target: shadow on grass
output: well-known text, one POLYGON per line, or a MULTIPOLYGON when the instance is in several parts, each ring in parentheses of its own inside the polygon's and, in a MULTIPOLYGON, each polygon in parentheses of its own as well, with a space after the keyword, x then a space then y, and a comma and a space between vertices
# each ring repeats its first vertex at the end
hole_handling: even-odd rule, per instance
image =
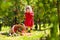
POLYGON ((7 32, 0 32, 1 35, 8 36, 9 38, 9 33, 7 32))

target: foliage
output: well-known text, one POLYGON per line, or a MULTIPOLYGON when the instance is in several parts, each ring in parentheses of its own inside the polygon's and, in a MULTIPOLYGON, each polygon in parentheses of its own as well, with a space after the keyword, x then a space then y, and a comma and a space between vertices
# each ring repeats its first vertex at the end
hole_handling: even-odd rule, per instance
MULTIPOLYGON (((31 5, 33 9, 35 16, 34 18, 35 21, 38 21, 39 18, 42 21, 42 20, 45 20, 46 23, 47 21, 49 22, 50 21, 52 22, 52 21, 55 21, 57 19, 57 14, 56 13, 57 13, 57 8, 55 4, 57 1, 55 0, 55 1, 52 1, 52 0, 45 0, 43 1, 43 0, 30 0, 30 1, 26 0, 23 1, 22 0, 18 0, 16 1, 16 0, 14 0, 12 1, 10 0, 8 1, 8 0, 2 1, 2 2, 0 2, 1 6, 0 8, 1 10, 0 10, 0 14, 1 16, 0 17, 4 18, 3 17, 5 17, 8 16, 8 18, 7 19, 9 19, 10 18, 11 22, 14 16, 13 16, 15 14, 14 11, 16 9, 17 6, 17 9, 18 9, 18 18, 19 18, 19 20, 21 22, 22 20, 24 20, 24 16, 23 15, 24 15, 24 9, 26 5, 28 5, 29 2, 29 5, 31 5), (55 2, 53 3, 53 2, 55 2), (15 4, 15 3, 17 3, 15 4), (56 18, 54 19, 54 18, 56 18), (55 6, 54 6, 55 5, 55 6), (55 16, 56 16, 56 17, 55 16)), ((6 19, 4 19, 4 22, 6 19)), ((7 21, 10 22, 7 20, 7 21)), ((8 24, 8 23, 7 24, 8 24)))
MULTIPOLYGON (((17 20, 17 22, 22 23, 24 21, 24 9, 26 5, 31 5, 34 12, 34 21, 35 21, 35 25, 37 23, 39 24, 39 28, 41 26, 42 23, 45 25, 45 23, 47 23, 50 24, 53 23, 53 27, 52 28, 55 29, 53 31, 55 34, 53 35, 53 33, 51 33, 53 35, 55 39, 56 38, 54 35, 58 35, 56 33, 57 32, 58 15, 57 15, 57 0, 25 0, 23 1, 23 0, 5 0, 4 1, 2 0, 0 1, 0 18, 2 18, 2 23, 3 23, 3 25, 8 25, 11 26, 14 23, 14 19, 15 17, 18 18, 16 19, 17 20), (55 24, 56 24, 56 25, 55 24), (55 25, 55 26, 54 26, 55 25)), ((46 26, 43 26, 46 27, 46 26)), ((52 30, 52 29, 51 29, 52 30)))

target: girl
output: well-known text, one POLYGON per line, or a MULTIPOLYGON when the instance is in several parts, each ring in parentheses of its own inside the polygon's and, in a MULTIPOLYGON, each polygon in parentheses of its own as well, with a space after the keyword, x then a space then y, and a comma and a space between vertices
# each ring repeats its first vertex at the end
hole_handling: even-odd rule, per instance
POLYGON ((17 35, 17 31, 18 32, 24 33, 25 31, 25 29, 24 24, 17 24, 13 25, 13 26, 9 32, 9 36, 10 35, 12 34, 17 35))
POLYGON ((34 14, 32 10, 31 6, 26 6, 25 11, 25 19, 24 23, 26 27, 27 30, 29 27, 31 31, 34 23, 34 14))

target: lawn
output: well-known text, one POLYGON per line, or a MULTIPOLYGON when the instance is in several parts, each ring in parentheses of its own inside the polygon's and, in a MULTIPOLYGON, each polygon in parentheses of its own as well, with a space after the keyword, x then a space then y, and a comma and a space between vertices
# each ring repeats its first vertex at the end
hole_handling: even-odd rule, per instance
MULTIPOLYGON (((38 40, 42 37, 46 36, 46 33, 45 35, 44 31, 34 31, 34 29, 31 33, 31 35, 27 36, 28 35, 23 36, 19 35, 20 36, 15 36, 11 37, 13 36, 8 36, 8 33, 10 29, 10 27, 2 27, 2 31, 0 31, 0 33, 2 33, 2 32, 6 34, 1 34, 0 35, 0 40, 38 40)), ((50 32, 49 28, 48 30, 46 30, 48 34, 50 32)), ((26 34, 28 34, 27 32, 26 34)), ((46 24, 46 26, 47 26, 47 25, 46 24)), ((42 29, 43 29, 43 28, 42 27, 42 29)))
POLYGON ((32 32, 31 35, 27 36, 28 35, 22 36, 14 36, 12 37, 13 36, 1 35, 0 33, 0 40, 36 40, 40 39, 40 37, 44 36, 44 33, 41 31, 34 31, 36 32, 32 32))
POLYGON ((36 40, 43 36, 44 34, 41 32, 36 32, 38 31, 34 32, 29 36, 13 36, 12 38, 12 36, 0 35, 0 40, 36 40))

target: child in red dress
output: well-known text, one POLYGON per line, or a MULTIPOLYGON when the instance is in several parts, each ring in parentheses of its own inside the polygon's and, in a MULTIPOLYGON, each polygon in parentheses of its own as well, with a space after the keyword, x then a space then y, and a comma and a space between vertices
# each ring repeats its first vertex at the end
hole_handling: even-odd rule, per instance
POLYGON ((26 28, 30 28, 31 31, 34 23, 34 14, 32 10, 31 6, 27 6, 26 8, 25 15, 25 20, 24 25, 25 23, 26 28))

